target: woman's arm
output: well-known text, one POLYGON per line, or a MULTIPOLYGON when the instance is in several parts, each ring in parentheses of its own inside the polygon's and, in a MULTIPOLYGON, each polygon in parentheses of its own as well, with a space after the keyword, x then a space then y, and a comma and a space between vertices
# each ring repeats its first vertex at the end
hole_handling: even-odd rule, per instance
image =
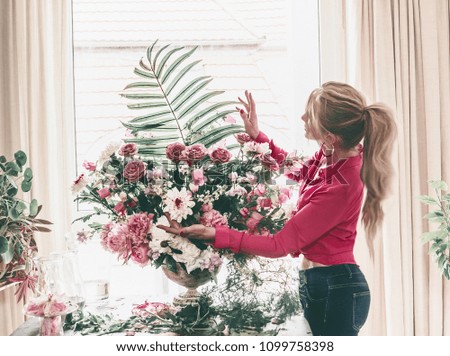
POLYGON ((310 202, 297 212, 278 233, 269 235, 261 235, 251 234, 247 232, 234 230, 224 226, 208 227, 198 224, 183 228, 176 225, 169 227, 159 225, 159 227, 170 233, 178 234, 185 237, 212 243, 217 248, 230 248, 234 253, 241 252, 272 258, 282 257, 292 253, 302 252, 303 248, 309 245, 337 225, 345 215, 346 210, 341 203, 346 200, 347 192, 346 185, 329 187, 325 185, 323 189, 318 189, 311 198, 310 202))

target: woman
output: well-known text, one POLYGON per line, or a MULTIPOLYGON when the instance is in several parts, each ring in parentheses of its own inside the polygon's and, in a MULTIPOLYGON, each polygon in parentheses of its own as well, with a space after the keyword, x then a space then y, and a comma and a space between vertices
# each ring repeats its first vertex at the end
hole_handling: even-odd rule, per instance
MULTIPOLYGON (((334 82, 328 82, 312 92, 308 100, 305 114, 301 117, 305 124, 305 134, 307 138, 316 140, 320 145, 320 149, 304 166, 298 178, 301 183, 297 212, 278 233, 268 236, 260 236, 223 227, 206 227, 202 225, 194 225, 182 229, 175 222, 169 227, 159 226, 166 231, 212 243, 217 248, 230 248, 235 252, 241 252, 274 258, 283 256, 303 254, 306 262, 300 272, 300 297, 305 317, 310 325, 313 335, 357 335, 367 318, 370 301, 370 292, 365 278, 354 258, 353 251, 356 235, 356 229, 362 205, 362 216, 371 256, 373 252, 372 240, 383 217, 381 202, 387 194, 392 168, 389 160, 396 127, 390 111, 381 104, 366 106, 364 97, 354 88, 346 84, 334 82), (364 185, 366 189, 366 196, 363 205, 364 185)), ((278 147, 259 130, 254 100, 251 93, 245 92, 246 101, 239 98, 246 110, 239 110, 247 132, 256 142, 269 142, 272 156, 281 164, 288 154, 278 147)))

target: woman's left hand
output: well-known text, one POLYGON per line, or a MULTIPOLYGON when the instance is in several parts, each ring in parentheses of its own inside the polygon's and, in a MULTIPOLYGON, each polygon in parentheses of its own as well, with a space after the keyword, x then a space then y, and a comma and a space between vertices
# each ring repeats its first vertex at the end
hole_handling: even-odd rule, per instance
POLYGON ((170 223, 170 227, 162 225, 157 225, 157 227, 167 232, 182 236, 190 239, 199 240, 205 242, 215 242, 215 228, 211 227, 207 227, 203 225, 199 224, 195 224, 188 227, 181 227, 177 222, 172 220, 169 217, 168 220, 170 223))

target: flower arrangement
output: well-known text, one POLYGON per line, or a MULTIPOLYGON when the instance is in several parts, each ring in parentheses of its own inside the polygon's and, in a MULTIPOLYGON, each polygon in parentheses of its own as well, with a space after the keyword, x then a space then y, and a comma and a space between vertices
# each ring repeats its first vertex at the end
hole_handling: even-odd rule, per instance
POLYGON ((22 151, 17 151, 14 155, 14 159, 9 162, 5 156, 0 156, 0 286, 13 282, 20 283, 16 293, 18 301, 25 298, 29 289, 33 290, 36 279, 33 259, 38 251, 34 237, 34 231, 41 231, 46 232, 51 230, 43 226, 51 222, 36 218, 42 208, 34 198, 29 203, 20 198, 20 190, 25 193, 31 191, 33 176, 31 168, 25 166, 27 162, 27 155, 22 151))
POLYGON ((236 229, 262 233, 273 233, 280 229, 290 214, 289 198, 292 192, 287 188, 280 188, 272 184, 271 175, 279 169, 278 164, 270 155, 268 144, 256 143, 243 133, 235 135, 241 147, 236 155, 223 146, 214 146, 208 149, 200 143, 188 146, 178 142, 169 144, 166 149, 166 160, 147 160, 139 156, 136 144, 130 143, 107 147, 96 163, 84 162, 86 172, 80 175, 73 184, 72 190, 78 193, 77 201, 94 204, 94 211, 80 218, 85 222, 97 215, 107 215, 107 223, 89 223, 91 231, 78 234, 81 241, 97 232, 104 248, 116 254, 120 260, 126 262, 130 260, 142 266, 152 264, 157 267, 164 265, 175 272, 177 262, 189 273, 197 269, 213 271, 222 263, 221 255, 210 246, 193 242, 178 236, 173 236, 157 228, 157 224, 167 224, 167 216, 184 226, 199 223, 209 226, 225 225, 236 229))

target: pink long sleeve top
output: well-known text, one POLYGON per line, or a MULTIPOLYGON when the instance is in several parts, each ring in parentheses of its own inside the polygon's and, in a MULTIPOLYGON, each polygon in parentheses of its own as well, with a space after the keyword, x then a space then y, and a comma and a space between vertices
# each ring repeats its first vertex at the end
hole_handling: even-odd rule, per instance
MULTIPOLYGON (((222 226, 216 227, 215 240, 213 245, 217 248, 229 248, 234 252, 242 252, 272 258, 282 257, 291 254, 295 256, 302 254, 311 261, 327 265, 348 263, 355 264, 353 251, 356 235, 356 229, 362 204, 364 187, 360 177, 360 173, 362 162, 362 146, 359 145, 360 155, 340 160, 326 167, 320 168, 326 159, 320 149, 309 161, 305 162, 297 178, 301 183, 299 200, 296 213, 278 233, 270 235, 258 235, 232 229, 222 226)), ((288 153, 277 146, 261 131, 255 141, 269 143, 272 157, 281 164, 288 153)))

